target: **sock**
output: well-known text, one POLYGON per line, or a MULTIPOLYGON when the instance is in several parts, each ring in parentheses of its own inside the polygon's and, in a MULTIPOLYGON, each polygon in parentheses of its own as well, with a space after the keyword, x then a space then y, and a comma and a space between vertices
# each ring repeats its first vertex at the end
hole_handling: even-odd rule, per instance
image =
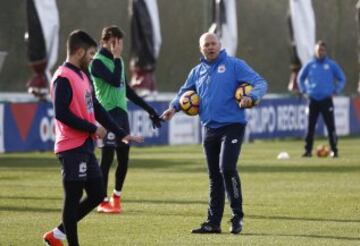
POLYGON ((54 237, 57 239, 61 240, 65 240, 66 238, 66 234, 65 234, 60 230, 58 228, 54 228, 56 229, 53 229, 54 237))
POLYGON ((118 197, 122 196, 121 195, 121 191, 118 191, 114 189, 113 192, 114 195, 118 197))

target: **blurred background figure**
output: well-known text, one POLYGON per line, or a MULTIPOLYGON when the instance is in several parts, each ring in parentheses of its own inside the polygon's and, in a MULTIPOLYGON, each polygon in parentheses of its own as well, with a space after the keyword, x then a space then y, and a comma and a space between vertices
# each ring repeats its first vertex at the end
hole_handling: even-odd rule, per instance
POLYGON ((300 92, 309 96, 309 110, 307 134, 305 140, 305 153, 301 156, 306 157, 311 157, 314 139, 315 129, 319 114, 322 114, 328 133, 329 143, 332 151, 331 156, 334 157, 338 157, 337 141, 337 137, 335 124, 333 96, 339 94, 345 86, 345 76, 343 71, 339 65, 333 60, 327 57, 326 42, 319 40, 315 46, 315 53, 314 58, 304 65, 299 74, 298 84, 300 92))
POLYGON ((297 86, 296 80, 298 73, 301 68, 302 64, 306 63, 312 58, 313 54, 313 48, 315 44, 315 21, 314 12, 311 0, 295 1, 297 0, 289 0, 289 7, 288 22, 290 35, 291 49, 290 80, 289 78, 288 90, 291 92, 296 93, 300 92, 297 86))
POLYGON ((159 55, 161 43, 160 23, 157 4, 157 0, 130 0, 131 33, 131 48, 130 63, 131 77, 130 86, 141 96, 145 96, 151 94, 156 93, 156 82, 154 73, 155 73, 157 59, 159 55))
POLYGON ((236 5, 234 0, 212 0, 212 24, 210 28, 209 27, 209 32, 217 34, 220 39, 222 46, 227 52, 229 55, 234 56, 236 55, 238 39, 237 24, 236 5))
POLYGON ((29 65, 33 71, 33 75, 28 81, 26 85, 28 92, 41 99, 45 98, 49 92, 49 83, 51 76, 50 71, 57 61, 59 36, 59 16, 57 6, 55 0, 49 0, 45 1, 41 0, 27 0, 27 4, 26 7, 28 30, 25 34, 25 38, 27 45, 29 65))

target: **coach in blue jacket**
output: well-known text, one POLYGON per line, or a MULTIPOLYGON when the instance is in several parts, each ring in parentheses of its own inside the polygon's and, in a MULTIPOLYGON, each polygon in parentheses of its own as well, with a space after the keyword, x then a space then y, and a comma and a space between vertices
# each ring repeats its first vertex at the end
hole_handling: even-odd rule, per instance
POLYGON ((315 46, 315 57, 306 64, 304 65, 299 74, 298 81, 300 92, 308 95, 310 100, 309 107, 308 129, 305 141, 306 140, 304 157, 311 157, 313 145, 315 128, 318 116, 322 114, 325 123, 328 131, 329 141, 332 152, 331 153, 331 157, 338 157, 337 139, 334 116, 334 108, 332 96, 340 93, 345 84, 345 76, 342 70, 335 61, 327 57, 326 48, 326 44, 322 41, 318 41, 315 46))
POLYGON ((170 120, 176 112, 180 110, 179 101, 180 96, 186 91, 191 90, 195 90, 200 97, 200 107, 199 114, 201 122, 204 127, 203 144, 207 163, 210 182, 209 187, 209 203, 207 220, 198 228, 193 229, 191 233, 221 233, 220 226, 224 210, 225 196, 225 190, 229 200, 233 215, 231 222, 230 233, 237 234, 241 232, 243 222, 242 195, 239 175, 236 167, 243 139, 246 123, 244 108, 249 108, 255 105, 265 95, 267 88, 267 82, 261 77, 242 60, 228 56, 225 50, 221 50, 221 45, 217 35, 210 33, 204 33, 199 40, 200 50, 203 56, 199 64, 191 70, 185 83, 180 89, 177 95, 172 101, 169 108, 160 116, 165 120, 170 120), (245 82, 250 84, 254 87, 249 96, 243 97, 239 104, 235 99, 234 94, 238 86, 245 82))

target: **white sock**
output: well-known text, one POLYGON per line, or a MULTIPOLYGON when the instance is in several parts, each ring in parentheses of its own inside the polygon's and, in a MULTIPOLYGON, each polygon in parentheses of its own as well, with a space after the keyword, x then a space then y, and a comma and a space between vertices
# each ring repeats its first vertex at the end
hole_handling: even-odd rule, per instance
POLYGON ((65 240, 66 238, 66 234, 65 234, 60 230, 58 228, 54 228, 56 229, 53 229, 54 237, 57 239, 61 240, 65 240))
POLYGON ((113 191, 113 195, 114 194, 119 197, 121 196, 121 191, 118 191, 114 189, 113 191))

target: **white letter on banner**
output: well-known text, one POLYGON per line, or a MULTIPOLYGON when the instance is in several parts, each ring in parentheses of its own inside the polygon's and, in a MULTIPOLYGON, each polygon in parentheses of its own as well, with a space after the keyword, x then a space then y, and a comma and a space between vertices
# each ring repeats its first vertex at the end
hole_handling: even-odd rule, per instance
POLYGON ((50 133, 50 137, 51 141, 54 141, 55 142, 56 133, 55 130, 55 118, 51 118, 50 125, 50 130, 49 128, 50 133))
POLYGON ((259 108, 253 108, 250 110, 246 110, 246 117, 248 121, 247 128, 249 132, 249 134, 252 133, 258 133, 259 131, 256 126, 257 126, 259 112, 260 112, 259 108))
POLYGON ((287 106, 279 106, 278 109, 278 130, 281 131, 287 131, 288 129, 288 119, 287 110, 287 106))
POLYGON ((40 122, 39 129, 40 137, 42 142, 46 142, 50 140, 53 141, 55 141, 55 123, 54 112, 52 108, 48 108, 50 109, 47 109, 47 115, 46 115, 42 118, 40 122))
POLYGON ((275 128, 274 120, 272 119, 276 119, 274 117, 274 111, 273 107, 262 107, 261 110, 261 119, 260 117, 261 123, 261 132, 273 132, 275 128))
POLYGON ((307 127, 308 118, 306 113, 307 109, 307 106, 303 105, 300 105, 298 108, 298 114, 299 128, 297 129, 301 130, 305 130, 307 127))
POLYGON ((276 127, 276 114, 275 110, 273 106, 271 106, 267 108, 267 111, 265 115, 267 117, 262 121, 266 122, 267 128, 265 128, 265 130, 267 129, 269 133, 275 132, 274 131, 276 127))
POLYGON ((41 119, 39 133, 40 131, 40 137, 43 143, 49 140, 50 138, 50 131, 51 133, 50 127, 50 123, 47 117, 45 117, 41 119))
POLYGON ((274 131, 276 127, 276 114, 275 110, 273 106, 272 106, 267 107, 253 108, 251 110, 247 110, 246 112, 246 116, 248 120, 248 122, 247 126, 250 133, 257 133, 274 132, 274 131))
POLYGON ((134 111, 129 111, 130 125, 131 129, 131 133, 135 135, 141 135, 141 136, 150 138, 159 136, 159 129, 153 129, 152 127, 152 123, 148 116, 148 115, 145 111, 141 110, 132 110, 134 111))
POLYGON ((307 122, 306 110, 306 106, 302 105, 284 105, 277 108, 278 116, 277 120, 278 124, 278 130, 281 131, 288 131, 301 130, 306 128, 307 122))
POLYGON ((283 114, 283 108, 282 106, 278 106, 277 109, 277 128, 280 132, 281 131, 284 129, 283 114))
POLYGON ((334 97, 334 115, 335 119, 336 131, 339 136, 342 136, 349 135, 350 131, 350 98, 346 97, 334 97))
POLYGON ((200 131, 199 126, 199 118, 198 116, 190 117, 186 115, 183 113, 177 113, 174 117, 169 123, 169 144, 171 145, 182 144, 194 144, 199 143, 199 135, 200 131))

